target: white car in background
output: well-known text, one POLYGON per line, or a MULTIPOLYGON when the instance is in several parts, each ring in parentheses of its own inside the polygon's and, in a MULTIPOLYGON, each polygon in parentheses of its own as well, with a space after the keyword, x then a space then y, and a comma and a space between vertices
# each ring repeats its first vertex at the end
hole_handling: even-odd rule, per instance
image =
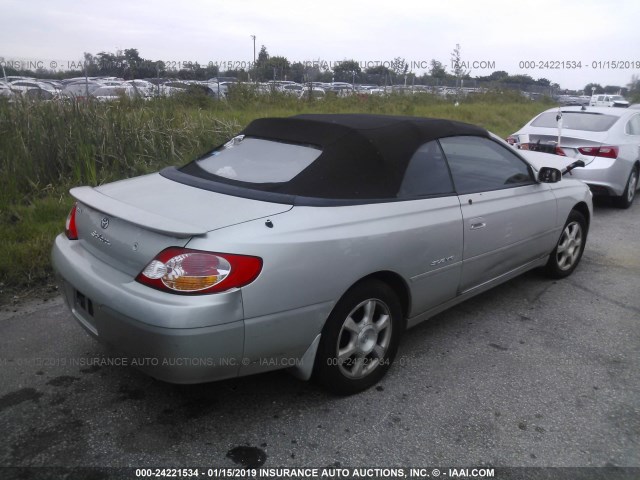
POLYGON ((46 99, 52 98, 61 90, 50 83, 36 80, 21 79, 10 82, 9 85, 11 89, 14 93, 29 97, 40 96, 46 99))
POLYGON ((129 85, 133 87, 141 96, 146 97, 151 97, 157 92, 158 88, 152 83, 148 81, 139 79, 129 80, 125 82, 125 85, 129 85))
POLYGON ((299 93, 300 99, 307 99, 311 98, 316 99, 320 99, 325 98, 326 94, 325 89, 318 87, 311 87, 305 86, 299 93))
POLYGON ((102 84, 98 82, 90 80, 86 80, 82 79, 71 83, 66 83, 61 93, 65 97, 69 98, 82 99, 91 96, 91 93, 102 86, 102 84))
POLYGON ((593 95, 588 105, 594 107, 620 107, 625 108, 629 106, 629 102, 620 95, 598 94, 600 95, 593 95))
POLYGON ((628 208, 632 203, 636 193, 640 168, 640 112, 636 109, 600 107, 575 107, 552 108, 538 115, 506 140, 519 149, 545 152, 584 161, 586 166, 573 172, 574 177, 587 183, 595 195, 612 197, 619 208, 628 208))
POLYGON ((126 97, 132 99, 141 97, 136 88, 130 85, 121 85, 119 86, 103 86, 98 88, 91 93, 91 96, 100 101, 112 101, 119 100, 126 97))

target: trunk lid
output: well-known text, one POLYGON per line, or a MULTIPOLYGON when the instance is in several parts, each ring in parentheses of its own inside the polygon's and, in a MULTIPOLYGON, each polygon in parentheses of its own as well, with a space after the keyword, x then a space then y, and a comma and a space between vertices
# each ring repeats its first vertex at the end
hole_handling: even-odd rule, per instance
POLYGON ((232 196, 191 187, 165 178, 158 174, 151 174, 96 187, 76 187, 69 192, 78 200, 78 209, 76 213, 76 222, 80 244, 88 251, 105 262, 122 271, 135 276, 161 251, 170 246, 185 246, 193 236, 203 235, 210 231, 281 213, 291 209, 291 205, 266 202, 232 196))
POLYGON ((574 162, 575 160, 564 156, 554 155, 536 151, 520 150, 520 154, 538 171, 543 167, 550 167, 555 168, 561 171, 574 162))
MULTIPOLYGON (((560 147, 566 156, 574 161, 583 160, 586 166, 596 158, 592 155, 584 155, 578 151, 578 148, 587 147, 596 147, 605 145, 606 137, 608 132, 588 132, 589 139, 585 139, 583 135, 576 135, 576 131, 567 130, 562 132, 560 143, 560 147)), ((556 148, 558 145, 558 133, 555 129, 553 133, 539 133, 521 134, 515 135, 517 139, 517 143, 521 149, 540 152, 556 154, 556 148)))

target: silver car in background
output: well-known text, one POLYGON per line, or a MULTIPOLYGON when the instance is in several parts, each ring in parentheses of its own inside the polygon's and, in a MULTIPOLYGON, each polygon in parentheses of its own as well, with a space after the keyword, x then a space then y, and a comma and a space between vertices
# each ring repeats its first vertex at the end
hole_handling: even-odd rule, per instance
POLYGON ((523 127, 509 137, 508 142, 520 148, 551 153, 577 160, 583 160, 586 166, 574 172, 575 177, 588 184, 595 195, 613 197, 615 204, 621 208, 628 208, 632 203, 636 193, 640 168, 640 112, 634 109, 597 107, 565 107, 550 109, 535 117, 523 127))
POLYGON ((228 142, 183 167, 95 187, 81 187, 70 190, 77 200, 67 219, 66 232, 56 238, 52 255, 66 301, 75 319, 97 340, 126 354, 136 366, 156 378, 175 383, 198 383, 286 368, 304 380, 312 377, 333 391, 348 395, 368 388, 382 378, 393 361, 403 331, 460 302, 531 269, 541 266, 554 279, 570 275, 581 259, 592 214, 591 193, 584 183, 562 177, 560 170, 574 166, 548 167, 557 157, 537 152, 520 152, 480 127, 440 119, 363 115, 304 115, 256 120, 228 142))
POLYGON ((101 86, 89 94, 97 100, 103 102, 116 101, 125 98, 133 99, 137 98, 141 98, 141 95, 137 88, 131 85, 120 85, 116 86, 101 86))

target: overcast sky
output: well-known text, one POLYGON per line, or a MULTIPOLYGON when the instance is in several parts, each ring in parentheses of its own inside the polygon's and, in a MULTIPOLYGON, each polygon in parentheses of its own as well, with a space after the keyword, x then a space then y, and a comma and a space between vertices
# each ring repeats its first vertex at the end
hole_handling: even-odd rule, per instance
POLYGON ((491 0, 403 1, 320 0, 316 2, 248 0, 224 1, 185 0, 83 2, 67 0, 0 0, 0 60, 23 60, 48 64, 81 60, 84 52, 95 53, 137 48, 142 58, 167 61, 230 62, 253 61, 253 42, 251 35, 256 35, 256 49, 265 44, 270 54, 287 57, 291 61, 335 61, 354 59, 360 62, 385 62, 397 57, 404 57, 416 73, 432 59, 442 61, 450 72, 450 55, 456 44, 460 44, 463 61, 469 62, 471 77, 487 75, 494 70, 505 70, 511 74, 526 73, 537 79, 543 77, 560 84, 564 88, 581 88, 591 82, 607 85, 627 85, 634 74, 640 76, 640 0, 622 0, 609 4, 602 0, 543 0, 515 2, 491 0), (526 68, 521 62, 548 62, 557 69, 526 68), (581 68, 568 68, 567 62, 582 62, 581 68), (623 61, 622 65, 612 65, 611 61, 623 61))

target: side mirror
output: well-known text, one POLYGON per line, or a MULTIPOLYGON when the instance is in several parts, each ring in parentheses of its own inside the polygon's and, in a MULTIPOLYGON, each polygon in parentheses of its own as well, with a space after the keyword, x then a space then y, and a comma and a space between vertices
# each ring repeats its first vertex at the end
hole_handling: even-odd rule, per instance
POLYGON ((561 171, 555 168, 549 167, 542 167, 538 174, 538 178, 539 182, 546 183, 556 183, 560 181, 562 177, 561 171))

